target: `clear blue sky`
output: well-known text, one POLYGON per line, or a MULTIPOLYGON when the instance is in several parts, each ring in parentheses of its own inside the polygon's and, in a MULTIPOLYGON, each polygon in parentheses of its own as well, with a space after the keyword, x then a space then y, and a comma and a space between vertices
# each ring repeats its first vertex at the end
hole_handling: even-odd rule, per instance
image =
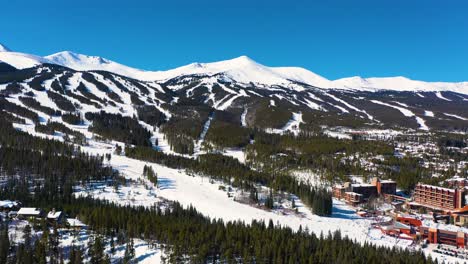
POLYGON ((246 55, 263 64, 271 66, 301 66, 331 79, 358 75, 366 77, 403 75, 411 78, 432 81, 468 81, 468 2, 460 0, 445 1, 435 0, 416 1, 406 0, 380 1, 373 0, 313 1, 240 0, 150 1, 134 1, 82 0, 78 1, 48 0, 44 1, 24 0, 20 1, 4 1, 1 5, 0 26, 0 42, 14 50, 41 55, 45 55, 64 50, 70 50, 90 55, 99 55, 133 67, 155 70, 162 70, 194 62, 208 62, 246 55))

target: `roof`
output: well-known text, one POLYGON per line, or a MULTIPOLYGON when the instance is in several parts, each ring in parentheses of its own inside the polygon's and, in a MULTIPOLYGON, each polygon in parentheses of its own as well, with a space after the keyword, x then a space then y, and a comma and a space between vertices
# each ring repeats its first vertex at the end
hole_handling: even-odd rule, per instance
POLYGON ((25 207, 21 208, 18 212, 18 215, 38 215, 38 217, 41 213, 41 209, 37 208, 34 208, 25 207))
POLYGON ((396 183, 396 181, 390 180, 382 180, 381 183, 396 183))
POLYGON ((339 184, 332 186, 335 188, 343 189, 347 188, 343 185, 340 185, 339 184))
POLYGON ((0 207, 5 208, 12 208, 18 206, 18 202, 14 201, 6 200, 2 201, 0 201, 0 207))
POLYGON ((67 218, 67 223, 72 227, 86 227, 86 225, 78 219, 74 218, 67 218))
POLYGON ((361 196, 363 195, 355 192, 345 192, 347 194, 349 194, 361 196))
POLYGON ((419 183, 418 185, 426 188, 430 188, 444 191, 455 192, 455 190, 453 189, 447 188, 431 185, 423 184, 419 183))
POLYGON ((375 187, 375 185, 369 184, 359 183, 361 184, 353 184, 350 186, 355 187, 375 187))
POLYGON ((62 215, 62 211, 52 211, 48 213, 47 218, 50 219, 57 219, 62 215))

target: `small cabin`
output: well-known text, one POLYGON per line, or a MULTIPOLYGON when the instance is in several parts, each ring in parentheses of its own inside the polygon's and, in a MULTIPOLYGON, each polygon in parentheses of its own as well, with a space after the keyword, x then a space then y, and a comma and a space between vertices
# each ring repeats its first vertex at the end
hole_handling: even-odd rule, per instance
POLYGON ((17 216, 19 219, 38 218, 42 218, 44 217, 44 213, 42 209, 38 208, 23 207, 17 212, 17 216))
POLYGON ((55 211, 55 209, 53 209, 53 210, 49 212, 47 216, 47 220, 51 223, 55 223, 60 224, 64 223, 65 219, 65 214, 61 211, 55 211))

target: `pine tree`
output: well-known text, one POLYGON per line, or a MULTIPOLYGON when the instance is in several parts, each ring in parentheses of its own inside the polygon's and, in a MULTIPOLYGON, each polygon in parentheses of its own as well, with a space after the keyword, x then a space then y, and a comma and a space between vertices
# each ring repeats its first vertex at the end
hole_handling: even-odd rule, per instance
POLYGON ((92 248, 90 248, 91 252, 91 263, 94 264, 99 264, 103 261, 104 257, 104 247, 103 242, 101 236, 97 235, 99 236, 95 236, 92 248))
POLYGON ((49 234, 49 242, 50 262, 52 263, 58 263, 59 261, 60 254, 59 243, 59 234, 56 223, 53 227, 53 232, 49 234))
POLYGON ((37 240, 35 244, 34 255, 34 262, 38 264, 45 264, 47 263, 46 256, 47 258, 46 249, 42 240, 37 240))
POLYGON ((23 234, 24 244, 22 245, 21 254, 23 254, 23 256, 21 256, 21 262, 25 264, 32 264, 33 262, 33 256, 31 234, 31 227, 30 225, 26 225, 23 231, 23 234))
POLYGON ((0 263, 6 263, 9 253, 10 247, 10 243, 8 231, 8 222, 5 222, 7 223, 1 225, 0 228, 0 263))
POLYGON ((111 254, 114 254, 115 252, 115 245, 113 232, 111 233, 110 244, 110 250, 111 254))
POLYGON ((135 251, 133 238, 130 238, 127 242, 126 248, 125 250, 123 262, 124 264, 128 264, 133 263, 133 261, 135 257, 135 251))

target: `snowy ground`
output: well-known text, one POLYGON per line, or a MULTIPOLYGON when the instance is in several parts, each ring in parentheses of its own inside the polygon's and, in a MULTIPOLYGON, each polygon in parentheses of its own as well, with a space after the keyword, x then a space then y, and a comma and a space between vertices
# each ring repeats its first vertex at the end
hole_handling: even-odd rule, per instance
MULTIPOLYGON (((81 247, 82 248, 87 248, 92 231, 90 231, 85 228, 77 231, 65 229, 59 229, 60 235, 59 243, 67 259, 72 245, 81 247)), ((134 239, 135 257, 136 263, 149 264, 154 264, 161 263, 162 252, 158 244, 154 247, 144 241, 139 239, 134 239)), ((24 241, 23 237, 24 235, 23 231, 26 225, 30 225, 26 220, 14 220, 9 223, 9 231, 10 241, 13 243, 23 243, 24 241)), ((110 237, 105 237, 105 249, 104 253, 110 255, 112 263, 120 263, 120 261, 123 257, 125 252, 126 244, 119 245, 115 242, 115 252, 111 253, 110 237)), ((38 232, 33 231, 32 229, 31 236, 34 240, 40 238, 42 231, 38 232)))
MULTIPOLYGON (((330 231, 341 230, 342 234, 346 235, 363 243, 367 241, 379 245, 394 246, 396 239, 382 236, 380 231, 371 229, 372 220, 358 217, 352 209, 340 201, 334 201, 332 217, 321 217, 313 214, 299 201, 295 202, 304 217, 293 215, 286 215, 273 211, 267 211, 236 202, 223 191, 219 189, 220 183, 210 183, 209 179, 201 177, 187 175, 184 171, 172 169, 156 164, 132 159, 122 156, 113 155, 109 163, 117 169, 127 178, 135 180, 141 179, 144 165, 151 165, 158 175, 159 183, 156 190, 157 197, 145 194, 141 186, 135 191, 141 194, 142 203, 146 198, 146 202, 153 203, 157 201, 159 197, 180 202, 184 206, 193 205, 203 214, 213 218, 221 218, 227 221, 242 220, 248 223, 254 220, 263 220, 267 222, 271 219, 275 223, 287 226, 297 230, 301 226, 310 230, 318 235, 322 232, 326 234, 330 231)), ((90 153, 102 155, 110 150, 92 143, 91 145, 82 149, 90 153)), ((108 188, 106 192, 97 193, 96 197, 114 200, 116 196, 108 188)), ((400 242, 403 246, 407 246, 412 242, 406 243, 400 242)))

